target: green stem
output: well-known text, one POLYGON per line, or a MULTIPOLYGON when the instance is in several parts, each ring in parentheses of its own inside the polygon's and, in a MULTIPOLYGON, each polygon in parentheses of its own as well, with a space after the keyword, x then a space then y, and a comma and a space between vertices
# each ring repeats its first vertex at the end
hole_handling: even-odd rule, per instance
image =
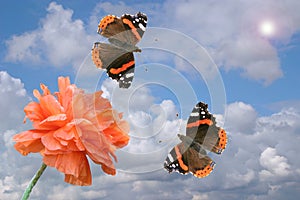
POLYGON ((23 194, 22 199, 22 200, 26 200, 28 199, 31 192, 33 188, 43 173, 47 166, 47 164, 46 166, 43 162, 42 165, 40 168, 36 173, 30 182, 30 183, 27 187, 23 194))

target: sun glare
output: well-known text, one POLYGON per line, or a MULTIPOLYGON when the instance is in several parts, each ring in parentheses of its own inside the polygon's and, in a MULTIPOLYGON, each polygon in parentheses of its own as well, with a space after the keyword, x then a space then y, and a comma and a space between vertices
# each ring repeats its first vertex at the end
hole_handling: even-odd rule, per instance
POLYGON ((260 25, 260 30, 261 34, 266 36, 270 36, 274 34, 275 30, 274 24, 270 21, 263 21, 260 25))

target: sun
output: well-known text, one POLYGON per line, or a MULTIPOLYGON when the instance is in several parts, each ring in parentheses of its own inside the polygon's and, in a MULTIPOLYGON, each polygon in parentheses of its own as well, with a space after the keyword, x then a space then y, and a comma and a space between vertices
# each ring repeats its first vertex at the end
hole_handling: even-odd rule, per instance
POLYGON ((263 21, 260 25, 260 33, 265 36, 272 36, 275 32, 275 27, 273 22, 269 21, 263 21))

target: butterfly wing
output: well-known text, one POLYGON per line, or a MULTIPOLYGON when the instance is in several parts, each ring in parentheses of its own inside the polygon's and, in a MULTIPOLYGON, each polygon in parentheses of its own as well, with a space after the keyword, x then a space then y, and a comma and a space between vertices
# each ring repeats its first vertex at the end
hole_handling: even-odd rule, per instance
POLYGON ((109 38, 113 36, 122 32, 126 31, 126 30, 121 19, 118 17, 114 15, 108 15, 104 17, 100 20, 99 26, 98 24, 98 30, 97 32, 101 35, 107 38, 109 38))
POLYGON ((191 173, 195 176, 199 178, 202 178, 210 174, 213 169, 215 164, 206 154, 206 153, 204 149, 198 150, 200 149, 195 149, 193 146, 187 147, 185 143, 183 142, 177 145, 171 150, 166 159, 164 164, 164 168, 170 173, 174 171, 183 174, 191 173))
POLYGON ((183 156, 186 149, 184 149, 184 144, 182 143, 180 143, 174 147, 170 152, 165 160, 164 164, 164 168, 170 173, 174 171, 175 171, 182 174, 186 174, 189 172, 187 160, 183 160, 183 156))
POLYGON ((92 59, 94 63, 98 68, 105 69, 107 70, 107 74, 113 79, 118 81, 119 83, 119 87, 122 88, 127 88, 130 86, 133 79, 135 63, 133 53, 117 47, 113 45, 105 43, 102 43, 96 42, 92 50, 92 59))
POLYGON ((131 30, 130 31, 127 37, 128 41, 130 41, 130 44, 134 46, 140 41, 146 29, 147 23, 147 16, 144 14, 140 12, 135 15, 124 14, 121 18, 122 21, 127 31, 131 30))
POLYGON ((188 164, 190 172, 196 177, 201 178, 208 176, 212 171, 215 165, 215 162, 208 156, 206 154, 205 150, 203 149, 199 152, 197 151, 193 148, 189 148, 186 153, 186 156, 188 160, 188 164))
POLYGON ((227 142, 227 136, 225 130, 217 126, 216 125, 215 117, 211 114, 209 113, 207 104, 200 102, 193 108, 193 109, 188 120, 186 130, 186 135, 194 139, 194 141, 200 144, 206 149, 215 153, 220 154, 225 149, 227 142))
POLYGON ((137 47, 134 46, 141 40, 141 38, 145 31, 145 30, 147 23, 147 17, 146 15, 139 12, 135 15, 124 14, 121 18, 111 15, 105 16, 100 22, 98 26, 98 33, 105 37, 109 38, 109 41, 113 44, 120 47, 128 50, 129 51, 137 51, 137 47))

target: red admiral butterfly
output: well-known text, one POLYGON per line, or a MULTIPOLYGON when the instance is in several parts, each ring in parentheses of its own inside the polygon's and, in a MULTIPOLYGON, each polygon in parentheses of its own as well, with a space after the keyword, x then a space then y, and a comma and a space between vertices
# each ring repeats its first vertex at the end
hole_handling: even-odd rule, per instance
POLYGON ((140 12, 135 15, 124 14, 120 18, 113 15, 108 15, 103 18, 100 22, 98 26, 98 33, 103 36, 107 38, 110 43, 111 44, 105 43, 96 42, 92 50, 92 59, 97 68, 106 69, 109 76, 113 79, 118 80, 120 88, 128 88, 131 84, 134 74, 134 70, 135 64, 133 52, 142 52, 139 48, 135 46, 141 39, 145 31, 147 23, 147 16, 140 12))
POLYGON ((222 128, 216 126, 215 118, 207 109, 208 105, 204 103, 200 102, 193 108, 193 110, 188 120, 186 130, 186 136, 177 134, 181 141, 181 142, 174 147, 168 155, 164 163, 164 167, 170 174, 172 171, 176 171, 182 174, 192 173, 195 177, 201 178, 209 175, 215 166, 215 162, 207 155, 206 150, 213 152, 220 155, 225 148, 227 143, 227 136, 225 132, 222 128))

